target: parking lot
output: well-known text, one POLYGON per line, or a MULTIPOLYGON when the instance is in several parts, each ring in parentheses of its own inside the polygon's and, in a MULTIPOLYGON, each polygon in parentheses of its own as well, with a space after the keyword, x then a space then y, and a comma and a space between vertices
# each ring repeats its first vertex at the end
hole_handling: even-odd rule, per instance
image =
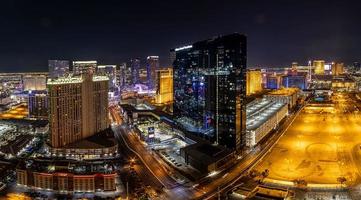
POLYGON ((22 119, 28 116, 28 109, 26 105, 21 105, 10 109, 7 111, 0 113, 0 119, 22 119))
POLYGON ((310 105, 303 110, 288 129, 280 140, 267 156, 262 160, 256 168, 257 171, 261 172, 269 169, 269 176, 264 180, 277 184, 288 184, 293 185, 293 183, 324 188, 344 186, 350 186, 359 183, 361 171, 361 152, 360 148, 361 142, 361 115, 358 111, 360 104, 352 94, 341 93, 332 95, 332 104, 310 105))

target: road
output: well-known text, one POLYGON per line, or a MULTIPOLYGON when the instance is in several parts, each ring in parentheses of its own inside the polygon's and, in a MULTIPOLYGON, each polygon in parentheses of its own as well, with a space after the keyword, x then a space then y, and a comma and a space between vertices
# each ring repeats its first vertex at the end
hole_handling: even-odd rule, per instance
POLYGON ((217 177, 213 180, 205 185, 201 184, 198 187, 202 188, 205 194, 196 199, 213 199, 217 197, 219 193, 222 193, 228 189, 232 188, 236 185, 239 185, 239 180, 241 180, 253 167, 257 165, 259 161, 263 159, 271 150, 287 130, 296 118, 299 113, 303 107, 299 108, 294 114, 290 115, 286 120, 279 128, 275 134, 265 143, 260 146, 260 151, 255 152, 248 154, 233 168, 225 172, 220 174, 221 178, 217 177))
POLYGON ((290 125, 298 114, 300 109, 296 113, 289 116, 285 122, 281 125, 276 133, 264 144, 260 147, 261 151, 252 152, 241 159, 231 168, 221 172, 215 176, 202 179, 199 183, 195 183, 193 187, 186 187, 176 183, 176 181, 171 177, 169 173, 160 162, 159 163, 144 146, 137 136, 134 135, 126 124, 118 125, 114 127, 114 131, 119 139, 121 143, 125 144, 128 148, 140 158, 148 170, 159 183, 165 187, 170 199, 212 199, 217 197, 218 193, 221 193, 238 183, 238 181, 270 151, 290 125))
POLYGON ((148 150, 142 142, 122 120, 117 109, 110 109, 111 115, 115 117, 116 121, 115 125, 112 127, 116 137, 120 145, 118 146, 126 147, 130 159, 136 157, 143 165, 139 166, 137 171, 141 177, 145 178, 145 183, 149 183, 157 187, 162 187, 166 194, 162 197, 169 199, 179 200, 184 199, 192 199, 192 197, 196 195, 197 192, 191 188, 185 186, 177 183, 177 181, 172 178, 172 172, 165 167, 163 162, 161 162, 155 158, 152 152, 148 150))

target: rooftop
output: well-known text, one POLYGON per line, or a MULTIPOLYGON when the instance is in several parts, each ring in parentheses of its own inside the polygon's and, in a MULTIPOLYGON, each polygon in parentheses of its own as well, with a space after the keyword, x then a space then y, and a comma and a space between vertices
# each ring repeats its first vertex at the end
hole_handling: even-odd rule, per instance
POLYGON ((106 76, 93 76, 93 81, 109 81, 109 78, 106 76))
MULTIPOLYGON (((79 76, 77 77, 62 77, 54 79, 50 79, 50 77, 47 82, 48 85, 52 85, 67 84, 77 83, 81 83, 83 82, 83 78, 79 76)), ((93 76, 92 79, 94 81, 109 81, 109 78, 106 76, 93 76)))
POLYGON ((116 68, 116 65, 98 65, 97 68, 116 68))
POLYGON ((256 129, 259 127, 276 113, 285 106, 288 106, 284 103, 276 102, 270 100, 264 99, 260 99, 262 100, 255 100, 248 104, 247 103, 246 114, 247 117, 246 122, 246 127, 247 131, 256 129))
POLYGON ((84 175, 84 174, 88 175, 102 173, 108 174, 114 172, 114 168, 111 161, 95 161, 91 162, 79 161, 70 160, 50 159, 30 159, 25 161, 21 161, 17 167, 19 169, 29 169, 34 172, 47 173, 71 173, 77 175, 84 175))
POLYGON ((184 147, 183 150, 189 154, 194 158, 200 162, 207 165, 219 161, 233 153, 232 152, 232 151, 221 146, 203 142, 199 142, 201 143, 197 143, 184 147))
POLYGON ((79 141, 67 145, 63 148, 68 148, 87 149, 95 149, 106 148, 111 147, 117 144, 114 138, 114 134, 112 130, 111 129, 107 129, 94 135, 79 141))
POLYGON ((80 77, 59 77, 61 78, 53 79, 49 78, 47 82, 48 85, 53 85, 64 84, 81 83, 82 83, 83 79, 80 77))
POLYGON ((273 95, 288 96, 292 95, 298 92, 300 90, 297 88, 280 88, 282 89, 275 90, 269 93, 268 95, 273 95))
POLYGON ((73 64, 97 64, 97 61, 73 61, 73 64))

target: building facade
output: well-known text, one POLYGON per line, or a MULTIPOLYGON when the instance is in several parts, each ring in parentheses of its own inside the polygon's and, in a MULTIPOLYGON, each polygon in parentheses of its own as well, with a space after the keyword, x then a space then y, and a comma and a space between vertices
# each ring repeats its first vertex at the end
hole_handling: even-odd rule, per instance
POLYGON ((146 66, 147 70, 147 84, 149 89, 153 89, 155 87, 156 77, 156 70, 160 69, 159 68, 159 56, 148 56, 147 58, 147 62, 146 66))
POLYGON ((173 102, 173 70, 172 68, 168 68, 168 69, 157 70, 156 73, 156 103, 159 104, 169 103, 173 102))
POLYGON ((71 173, 65 173, 59 172, 55 173, 39 172, 21 169, 16 169, 17 177, 17 184, 22 186, 33 187, 44 190, 51 190, 61 192, 91 192, 116 191, 116 181, 117 175, 116 173, 106 174, 96 173, 98 174, 93 174, 79 175, 71 173))
POLYGON ((319 75, 324 75, 325 73, 325 61, 323 60, 314 60, 313 62, 314 70, 314 74, 319 75))
POLYGON ((288 112, 288 107, 286 103, 278 102, 273 101, 265 99, 257 99, 248 104, 247 105, 247 136, 246 147, 253 147, 256 145, 266 136, 279 125, 280 122, 287 116, 288 112))
POLYGON ((286 75, 282 76, 282 86, 286 88, 298 88, 302 90, 307 89, 308 85, 307 84, 307 78, 306 74, 304 75, 286 75))
POLYGON ((135 84, 140 83, 140 60, 136 58, 137 59, 131 59, 131 65, 130 63, 131 69, 131 74, 132 80, 132 84, 135 84))
POLYGON ((116 90, 117 86, 117 78, 116 73, 117 75, 116 66, 117 65, 98 65, 97 68, 97 75, 106 76, 109 78, 109 87, 110 91, 112 91, 116 90))
POLYGON ((126 86, 127 86, 131 85, 132 81, 132 74, 131 67, 125 63, 121 63, 119 66, 118 74, 119 80, 119 86, 122 88, 126 86))
POLYGON ((80 75, 84 73, 88 73, 89 70, 95 73, 97 65, 97 61, 73 61, 73 74, 76 75, 80 75))
POLYGON ((266 95, 264 95, 264 98, 268 100, 280 103, 284 103, 288 105, 288 110, 290 110, 294 108, 297 104, 299 89, 297 88, 284 88, 276 90, 275 90, 271 92, 266 95))
POLYGON ((23 80, 23 90, 25 91, 29 91, 38 90, 38 91, 42 90, 46 90, 46 76, 44 75, 24 75, 23 80))
POLYGON ((49 60, 48 63, 49 73, 49 77, 51 78, 55 78, 62 77, 68 74, 69 74, 69 61, 65 60, 49 60))
POLYGON ((266 78, 266 88, 269 89, 279 89, 281 84, 281 76, 279 75, 268 75, 266 78))
POLYGON ((176 55, 173 65, 174 75, 174 115, 183 118, 177 122, 189 131, 203 137, 211 138, 216 143, 227 147, 231 149, 240 150, 245 144, 245 110, 244 99, 246 95, 246 63, 247 49, 246 36, 237 33, 229 35, 222 36, 207 40, 194 43, 194 44, 173 49, 176 55))
POLYGON ((46 119, 48 118, 48 107, 49 109, 48 102, 48 97, 46 92, 44 91, 38 92, 34 91, 29 94, 28 104, 29 114, 30 119, 31 118, 46 119))
POLYGON ((340 75, 344 73, 344 63, 333 63, 332 68, 332 75, 336 76, 340 75))
POLYGON ((104 76, 94 76, 91 74, 84 74, 80 77, 71 77, 55 79, 49 79, 47 83, 49 98, 49 122, 51 134, 51 146, 56 148, 61 147, 66 145, 88 137, 109 127, 108 110, 108 78, 104 76))
POLYGON ((248 70, 246 76, 246 86, 247 84, 246 90, 246 94, 249 95, 257 93, 262 91, 262 74, 260 70, 248 70))

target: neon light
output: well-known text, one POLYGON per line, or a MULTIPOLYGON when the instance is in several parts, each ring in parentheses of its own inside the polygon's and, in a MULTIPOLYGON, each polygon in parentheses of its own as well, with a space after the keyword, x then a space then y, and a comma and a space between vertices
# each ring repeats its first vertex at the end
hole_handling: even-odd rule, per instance
POLYGON ((159 56, 148 56, 147 59, 159 59, 159 56))
POLYGON ((186 45, 188 46, 178 47, 180 48, 175 48, 175 51, 178 51, 188 49, 194 47, 191 45, 186 45))

